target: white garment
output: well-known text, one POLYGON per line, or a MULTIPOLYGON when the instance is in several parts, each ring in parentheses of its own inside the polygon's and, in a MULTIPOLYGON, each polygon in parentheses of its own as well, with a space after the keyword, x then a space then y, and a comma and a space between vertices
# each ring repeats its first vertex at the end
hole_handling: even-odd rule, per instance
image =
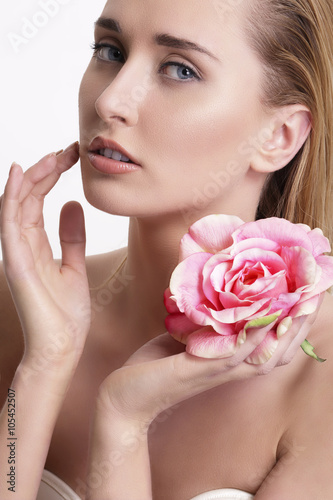
POLYGON ((204 493, 197 496, 190 500, 252 500, 254 497, 250 494, 246 492, 240 490, 232 489, 219 489, 221 490, 216 490, 204 493))
MULTIPOLYGON (((66 484, 51 472, 44 470, 39 491, 36 500, 81 500, 79 496, 66 484)), ((231 489, 221 489, 201 494, 189 500, 250 500, 254 498, 251 494, 239 490, 231 489)))
POLYGON ((82 500, 68 485, 55 475, 48 471, 44 470, 38 494, 36 500, 82 500))

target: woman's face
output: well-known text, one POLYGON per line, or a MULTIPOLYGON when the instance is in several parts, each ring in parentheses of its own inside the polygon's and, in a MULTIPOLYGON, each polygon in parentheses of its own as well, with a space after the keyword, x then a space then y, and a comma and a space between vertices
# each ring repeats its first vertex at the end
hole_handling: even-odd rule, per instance
POLYGON ((91 204, 104 211, 120 215, 143 217, 155 215, 168 215, 201 210, 207 213, 235 213, 247 212, 252 188, 255 184, 250 166, 253 147, 267 122, 267 115, 260 101, 263 68, 256 55, 250 47, 242 30, 245 16, 244 1, 236 8, 217 0, 109 0, 101 17, 116 20, 96 27, 95 40, 98 46, 83 78, 80 93, 81 161, 85 194, 91 204), (98 137, 117 142, 141 167, 126 173, 103 173, 91 164, 88 153, 92 140, 98 137), (186 43, 175 39, 186 39, 186 43))

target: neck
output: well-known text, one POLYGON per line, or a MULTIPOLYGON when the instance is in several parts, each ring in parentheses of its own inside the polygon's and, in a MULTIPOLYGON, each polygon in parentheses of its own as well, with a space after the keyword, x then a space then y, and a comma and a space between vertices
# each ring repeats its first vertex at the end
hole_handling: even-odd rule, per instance
POLYGON ((128 250, 128 255, 124 270, 124 273, 132 278, 124 291, 124 305, 130 313, 126 318, 132 323, 129 328, 135 328, 137 336, 147 340, 165 332, 164 320, 166 316, 166 312, 163 301, 163 294, 169 283, 171 275, 178 262, 180 241, 191 224, 179 221, 179 215, 177 221, 172 217, 140 218, 131 218, 129 227, 128 250))
POLYGON ((146 341, 166 331, 164 323, 166 312, 163 301, 163 293, 169 285, 171 275, 179 261, 179 247, 181 238, 187 233, 190 226, 202 217, 215 213, 221 213, 237 215, 245 221, 254 220, 258 197, 258 191, 255 189, 251 207, 249 203, 240 211, 235 202, 227 211, 225 207, 208 207, 203 210, 152 217, 138 218, 130 218, 128 245, 128 255, 123 272, 131 277, 122 297, 122 302, 124 306, 124 315, 128 324, 130 335, 146 341))

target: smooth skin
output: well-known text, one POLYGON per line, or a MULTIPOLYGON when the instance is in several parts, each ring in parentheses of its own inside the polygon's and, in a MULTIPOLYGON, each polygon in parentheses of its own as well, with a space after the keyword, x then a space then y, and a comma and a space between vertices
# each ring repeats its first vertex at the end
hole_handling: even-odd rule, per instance
MULTIPOLYGON (((61 263, 54 262, 43 226, 43 199, 62 173, 79 160, 76 145, 58 155, 44 158, 25 173, 17 166, 12 169, 1 203, 1 233, 6 277, 22 325, 24 345, 4 276, 1 283, 1 333, 7 354, 1 353, 3 402, 8 387, 14 387, 19 404, 17 416, 19 444, 17 498, 35 499, 44 464, 86 499, 184 500, 211 489, 234 487, 253 493, 258 500, 330 498, 333 494, 331 482, 333 446, 326 437, 332 435, 332 397, 333 347, 330 337, 332 298, 326 295, 318 316, 295 320, 270 360, 261 366, 251 366, 243 361, 261 341, 263 332, 254 332, 234 356, 224 360, 204 360, 187 355, 182 346, 165 333, 162 295, 177 262, 179 241, 193 221, 211 212, 234 213, 246 220, 253 219, 261 187, 268 172, 283 166, 297 153, 309 131, 311 119, 304 106, 293 106, 272 113, 262 108, 259 96, 262 68, 241 34, 241 13, 246 16, 245 7, 229 18, 224 31, 212 8, 196 3, 190 13, 186 2, 110 1, 102 15, 119 19, 125 34, 111 34, 111 41, 129 52, 125 63, 92 60, 83 80, 80 95, 80 153, 84 185, 88 200, 102 210, 131 216, 128 248, 108 254, 84 259, 85 239, 83 213, 75 202, 63 208, 60 227, 63 256, 61 263), (143 169, 126 177, 106 176, 94 170, 87 160, 88 143, 97 135, 105 135, 120 143, 140 160, 143 169), (199 210, 193 200, 193 190, 211 182, 210 172, 217 174, 234 158, 238 147, 250 135, 263 139, 245 155, 237 155, 233 181, 199 210), (204 43, 217 54, 223 49, 225 63, 219 67, 201 55, 155 45, 150 36, 158 30, 204 43), (98 288, 105 280, 105 268, 112 274, 128 251, 128 259, 123 270, 126 284, 116 290, 109 304, 102 306, 98 288), (175 61, 188 64, 194 57, 204 79, 179 84, 176 68, 169 66, 167 75, 156 74, 157 62, 175 61), (127 109, 119 105, 135 86, 147 81, 147 70, 151 78, 146 96, 127 109), (322 365, 305 356, 299 346, 306 336, 328 362, 322 365), (237 78, 245 64, 249 80, 237 78), (221 80, 225 86, 225 101, 221 95, 221 80), (209 108, 215 115, 207 118, 209 108)), ((0 421, 1 444, 7 437, 6 407, 0 421)), ((110 42, 110 32, 96 30, 96 42, 110 42)), ((2 446, 0 453, 0 470, 7 470, 7 455, 2 446)), ((1 484, 0 498, 16 498, 1 484)))

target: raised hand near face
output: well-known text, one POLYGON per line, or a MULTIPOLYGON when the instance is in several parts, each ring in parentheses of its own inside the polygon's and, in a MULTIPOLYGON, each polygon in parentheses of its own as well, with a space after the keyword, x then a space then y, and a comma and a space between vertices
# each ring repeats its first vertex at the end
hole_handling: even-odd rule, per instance
POLYGON ((21 322, 25 339, 25 356, 30 356, 49 349, 53 356, 60 359, 67 355, 71 362, 77 362, 82 350, 90 322, 90 303, 88 286, 85 268, 85 231, 83 211, 78 203, 72 201, 63 207, 60 219, 60 239, 62 251, 62 261, 60 265, 54 259, 44 226, 43 213, 44 198, 54 186, 62 174, 74 165, 79 159, 78 143, 74 143, 64 151, 47 155, 24 173, 19 165, 13 163, 4 193, 0 200, 1 205, 0 224, 4 266, 7 279, 21 322))

